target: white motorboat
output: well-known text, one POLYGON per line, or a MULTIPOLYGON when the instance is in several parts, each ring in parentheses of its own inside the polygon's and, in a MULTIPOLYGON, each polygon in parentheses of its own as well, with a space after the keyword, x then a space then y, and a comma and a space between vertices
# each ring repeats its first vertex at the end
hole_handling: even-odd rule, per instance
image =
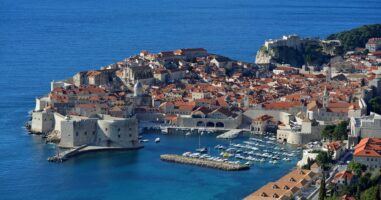
POLYGON ((282 159, 282 160, 286 161, 290 161, 291 159, 287 157, 282 159))
POLYGON ((160 142, 160 138, 159 137, 155 139, 155 143, 159 143, 160 142))
POLYGON ((193 153, 190 152, 186 152, 181 155, 187 157, 189 156, 193 153))
POLYGON ((205 147, 201 148, 197 148, 196 151, 200 153, 205 153, 209 150, 205 147))

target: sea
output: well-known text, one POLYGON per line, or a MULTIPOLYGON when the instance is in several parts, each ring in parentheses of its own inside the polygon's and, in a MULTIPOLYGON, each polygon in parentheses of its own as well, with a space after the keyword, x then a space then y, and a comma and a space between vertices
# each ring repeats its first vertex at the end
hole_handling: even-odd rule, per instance
MULTIPOLYGON (((228 172, 205 168, 161 162, 158 155, 165 153, 180 153, 194 150, 198 144, 198 136, 185 137, 180 135, 166 136, 149 134, 143 135, 150 140, 142 150, 125 152, 102 152, 78 156, 60 164, 47 162, 47 157, 52 156, 56 150, 54 145, 45 143, 40 136, 29 135, 23 126, 28 119, 28 112, 34 108, 35 98, 49 92, 50 81, 65 79, 80 71, 98 68, 105 65, 116 62, 144 50, 155 52, 194 47, 202 47, 211 52, 250 62, 254 61, 256 52, 266 39, 279 37, 289 34, 298 34, 304 37, 325 37, 331 33, 339 32, 367 24, 381 23, 381 0, 286 0, 106 0, 0 0, 0 200, 34 199, 61 200, 146 199, 181 199, 186 200, 201 199, 241 199, 270 181, 276 180, 294 168, 297 158, 276 165, 264 164, 256 164, 248 171, 228 172), (157 144, 151 142, 157 137, 161 137, 161 142, 157 144)), ((206 135, 201 138, 201 143, 212 147, 217 144, 227 144, 211 135, 206 135)))

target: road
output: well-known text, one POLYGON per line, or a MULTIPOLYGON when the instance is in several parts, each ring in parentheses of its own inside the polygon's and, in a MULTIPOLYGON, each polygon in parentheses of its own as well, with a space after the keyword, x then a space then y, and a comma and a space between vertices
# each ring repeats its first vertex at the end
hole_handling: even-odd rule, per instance
MULTIPOLYGON (((347 162, 352 160, 352 153, 351 151, 347 151, 340 159, 337 163, 338 163, 333 166, 329 172, 329 176, 330 175, 326 180, 326 189, 327 187, 327 186, 331 181, 336 174, 337 173, 339 172, 347 169, 348 164, 347 162)), ((321 186, 315 185, 316 189, 311 193, 310 194, 309 199, 314 200, 318 200, 319 196, 319 187, 321 186), (312 198, 310 197, 311 195, 312 197, 312 198)))

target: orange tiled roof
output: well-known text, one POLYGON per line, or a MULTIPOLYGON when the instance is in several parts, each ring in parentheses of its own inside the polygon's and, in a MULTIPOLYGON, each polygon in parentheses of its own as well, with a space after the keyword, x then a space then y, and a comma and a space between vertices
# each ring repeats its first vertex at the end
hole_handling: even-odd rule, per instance
POLYGON ((377 157, 381 157, 381 139, 377 138, 363 138, 355 147, 354 156, 377 157))
POLYGON ((267 184, 258 190, 246 197, 245 200, 271 199, 289 199, 290 196, 296 193, 315 177, 315 173, 309 170, 295 169, 275 182, 271 182, 267 184))
POLYGON ((274 102, 264 103, 263 106, 265 109, 288 109, 295 106, 300 106, 303 104, 300 102, 294 101, 292 102, 274 102))
POLYGON ((353 174, 351 172, 347 171, 343 170, 345 171, 342 171, 336 174, 333 181, 331 181, 335 183, 340 179, 352 180, 353 176, 353 174))

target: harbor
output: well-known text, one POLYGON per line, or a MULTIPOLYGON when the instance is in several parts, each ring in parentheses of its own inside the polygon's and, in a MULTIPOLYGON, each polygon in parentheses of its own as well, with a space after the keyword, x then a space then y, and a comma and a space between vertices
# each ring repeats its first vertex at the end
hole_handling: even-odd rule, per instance
POLYGON ((160 156, 160 160, 172 162, 212 168, 230 171, 234 170, 247 169, 251 167, 275 167, 283 165, 299 158, 301 154, 301 151, 293 147, 289 147, 288 145, 278 143, 275 137, 270 134, 259 136, 261 135, 243 136, 239 138, 224 140, 215 140, 214 144, 204 142, 205 139, 209 140, 216 137, 213 135, 203 135, 201 134, 184 136, 189 140, 194 140, 198 139, 198 146, 195 145, 193 151, 191 149, 182 153, 174 154, 176 152, 171 152, 171 154, 163 154, 160 156))
POLYGON ((160 156, 160 159, 164 161, 177 163, 193 165, 223 170, 230 171, 248 170, 250 167, 249 165, 234 163, 220 162, 211 160, 207 160, 200 158, 194 158, 177 155, 171 154, 165 154, 160 156))

